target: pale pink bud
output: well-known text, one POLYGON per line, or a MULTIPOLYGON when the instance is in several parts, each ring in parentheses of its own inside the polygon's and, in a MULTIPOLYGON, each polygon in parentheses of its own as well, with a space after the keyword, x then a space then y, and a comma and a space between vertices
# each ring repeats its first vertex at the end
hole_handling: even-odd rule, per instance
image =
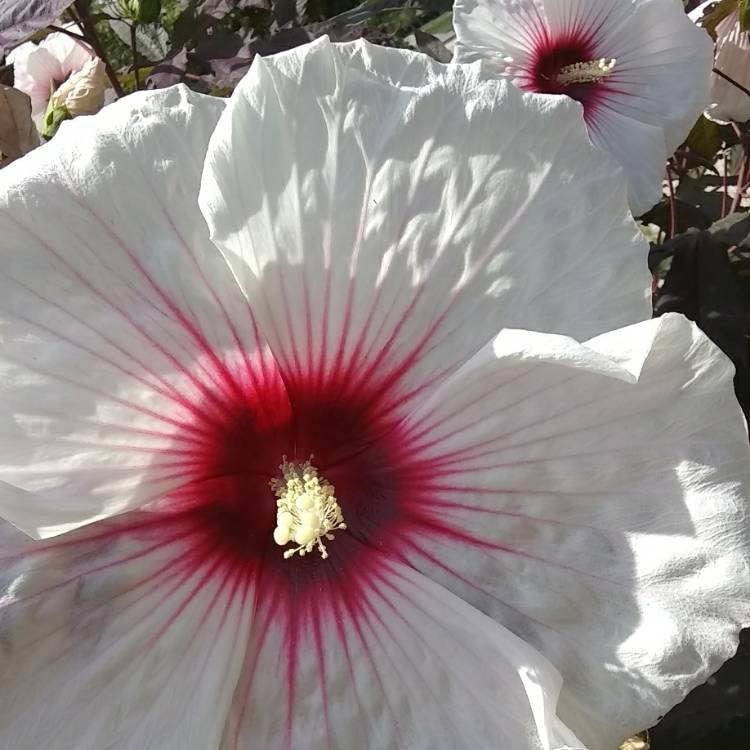
POLYGON ((79 115, 93 114, 102 109, 107 81, 105 67, 102 61, 96 57, 85 63, 81 69, 70 76, 52 95, 50 102, 50 108, 58 108, 65 107, 72 118, 79 115))

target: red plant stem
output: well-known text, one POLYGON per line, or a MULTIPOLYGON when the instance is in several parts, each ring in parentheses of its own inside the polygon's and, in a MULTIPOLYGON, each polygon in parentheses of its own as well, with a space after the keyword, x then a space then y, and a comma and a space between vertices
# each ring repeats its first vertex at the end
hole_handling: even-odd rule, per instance
POLYGON ((747 140, 738 126, 733 120, 730 124, 743 149, 743 160, 738 175, 735 190, 735 195, 730 209, 730 213, 735 212, 739 207, 744 190, 745 182, 747 175, 750 157, 747 140))
POLYGON ((723 174, 722 178, 723 184, 721 219, 727 216, 728 193, 728 163, 725 152, 723 163, 723 174))
POLYGON ((743 193, 743 189, 749 163, 750 163, 750 157, 746 154, 744 157, 742 165, 740 169, 735 190, 735 195, 730 209, 730 213, 734 213, 739 208, 743 193))
POLYGON ((676 206, 674 188, 672 181, 673 177, 671 166, 668 160, 666 167, 666 171, 669 195, 669 226, 668 239, 672 239, 675 235, 676 213, 676 206))
POLYGON ((85 40, 92 48, 98 57, 103 61, 107 75, 116 94, 120 98, 126 94, 120 83, 115 72, 112 68, 110 63, 102 46, 95 28, 95 24, 92 22, 88 12, 88 0, 75 0, 74 6, 71 6, 68 11, 77 23, 83 30, 85 40))

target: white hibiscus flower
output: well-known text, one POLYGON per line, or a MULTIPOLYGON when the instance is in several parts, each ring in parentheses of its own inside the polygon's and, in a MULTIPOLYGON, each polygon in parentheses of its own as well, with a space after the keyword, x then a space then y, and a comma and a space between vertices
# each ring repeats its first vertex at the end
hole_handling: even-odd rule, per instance
POLYGON ((745 427, 732 393, 732 366, 696 328, 678 316, 642 323, 578 343, 562 333, 584 338, 645 315, 645 249, 626 208, 624 182, 586 138, 578 108, 568 100, 525 95, 471 66, 441 66, 415 53, 323 41, 257 61, 228 103, 177 89, 131 95, 93 117, 66 123, 53 141, 0 172, 0 401, 3 411, 0 515, 42 541, 27 541, 11 524, 3 527, 0 603, 0 745, 19 750, 264 750, 608 747, 651 722, 729 656, 748 607, 744 497, 750 464, 745 427))
POLYGON ((454 26, 457 36, 454 58, 458 63, 484 59, 488 67, 510 78, 517 86, 528 91, 566 95, 581 102, 592 143, 613 155, 627 174, 632 211, 639 216, 660 200, 665 160, 684 139, 707 102, 712 57, 710 37, 686 18, 681 0, 456 0, 454 7, 454 26))

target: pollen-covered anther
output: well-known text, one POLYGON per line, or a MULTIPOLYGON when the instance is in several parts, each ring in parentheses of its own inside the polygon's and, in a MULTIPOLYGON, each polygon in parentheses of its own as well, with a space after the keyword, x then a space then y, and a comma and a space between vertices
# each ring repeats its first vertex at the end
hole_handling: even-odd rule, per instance
POLYGON ((341 509, 336 499, 334 487, 318 474, 317 469, 308 461, 302 464, 291 463, 284 457, 280 468, 282 477, 270 481, 271 488, 277 498, 277 523, 273 534, 275 542, 281 547, 293 542, 296 547, 284 551, 284 558, 288 559, 296 553, 302 557, 317 547, 323 559, 329 556, 323 539, 330 541, 334 539, 333 531, 346 529, 341 509))
POLYGON ((616 65, 616 58, 601 58, 597 60, 576 63, 563 67, 556 76, 556 79, 559 84, 566 85, 589 83, 596 83, 601 81, 612 73, 616 65))

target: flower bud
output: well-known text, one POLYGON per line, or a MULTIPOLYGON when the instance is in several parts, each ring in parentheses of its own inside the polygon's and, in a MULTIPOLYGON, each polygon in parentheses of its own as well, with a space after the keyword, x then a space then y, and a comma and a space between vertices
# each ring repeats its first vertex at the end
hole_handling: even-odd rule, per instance
POLYGON ((78 71, 70 75, 68 79, 54 91, 48 102, 47 108, 40 126, 40 134, 46 140, 51 139, 57 131, 62 122, 76 116, 96 113, 104 105, 104 95, 107 84, 105 66, 99 58, 92 58, 78 71))
POLYGON ((161 0, 118 0, 118 8, 121 15, 125 18, 143 24, 153 23, 158 21, 161 10, 161 0))
POLYGON ((71 115, 65 106, 53 106, 51 99, 39 128, 40 135, 44 141, 50 140, 55 134, 63 121, 71 119, 71 115))
POLYGON ((72 117, 80 115, 93 114, 100 110, 104 102, 104 95, 107 84, 106 71, 103 63, 99 58, 94 58, 89 61, 78 71, 72 74, 52 95, 48 110, 65 107, 72 117))

